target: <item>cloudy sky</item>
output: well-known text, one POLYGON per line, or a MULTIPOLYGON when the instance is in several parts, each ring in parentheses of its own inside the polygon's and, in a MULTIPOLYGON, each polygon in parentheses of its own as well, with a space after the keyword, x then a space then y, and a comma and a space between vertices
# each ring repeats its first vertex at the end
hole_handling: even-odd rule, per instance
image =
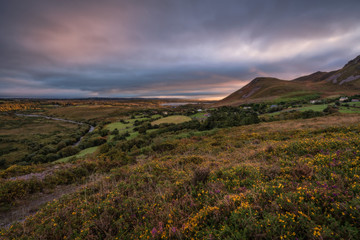
POLYGON ((320 70, 327 71, 341 68, 346 62, 360 54, 360 1, 304 0, 300 1, 292 0, 251 0, 247 1, 237 0, 77 0, 70 1, 39 0, 0 0, 0 97, 69 97, 73 98, 86 97, 168 97, 214 99, 221 98, 238 89, 254 78, 260 76, 270 76, 286 79, 290 79, 320 70))

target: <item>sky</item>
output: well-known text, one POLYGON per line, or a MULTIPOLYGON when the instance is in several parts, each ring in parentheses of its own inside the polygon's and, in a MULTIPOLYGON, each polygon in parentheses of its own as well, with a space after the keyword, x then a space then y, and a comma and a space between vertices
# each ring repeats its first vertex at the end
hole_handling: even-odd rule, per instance
POLYGON ((288 80, 318 71, 329 71, 341 68, 350 60, 360 55, 360 0, 335 0, 249 0, 85 0, 60 1, 48 0, 0 0, 0 97, 65 98, 110 97, 123 97, 220 99, 237 90, 256 77, 269 76, 288 80))

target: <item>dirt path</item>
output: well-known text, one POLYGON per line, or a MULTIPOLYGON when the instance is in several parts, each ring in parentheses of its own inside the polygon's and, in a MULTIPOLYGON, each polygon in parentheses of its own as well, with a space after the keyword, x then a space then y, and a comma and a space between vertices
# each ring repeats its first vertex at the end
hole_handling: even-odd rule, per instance
POLYGON ((0 228, 7 228, 16 222, 23 222, 28 217, 34 214, 43 206, 47 203, 54 200, 54 199, 58 199, 67 194, 73 193, 83 188, 88 187, 93 184, 100 182, 108 175, 104 174, 94 174, 89 177, 86 183, 78 185, 61 185, 56 187, 49 192, 45 192, 37 193, 32 195, 27 199, 17 202, 17 206, 13 208, 6 212, 0 212, 0 228))
POLYGON ((36 213, 40 208, 42 206, 48 202, 53 201, 51 200, 57 199, 66 194, 72 193, 78 190, 84 186, 79 184, 78 186, 72 185, 68 185, 66 186, 58 186, 54 189, 52 193, 39 193, 35 194, 28 199, 21 202, 20 205, 7 212, 0 212, 0 228, 6 228, 15 222, 21 222, 25 220, 29 216, 36 213))
POLYGON ((6 180, 10 181, 21 180, 25 180, 23 181, 29 180, 33 178, 35 178, 39 180, 44 180, 47 175, 53 174, 54 171, 59 170, 67 169, 72 167, 74 165, 67 163, 65 164, 60 164, 46 168, 44 171, 40 172, 31 173, 18 176, 11 177, 6 179, 6 180))

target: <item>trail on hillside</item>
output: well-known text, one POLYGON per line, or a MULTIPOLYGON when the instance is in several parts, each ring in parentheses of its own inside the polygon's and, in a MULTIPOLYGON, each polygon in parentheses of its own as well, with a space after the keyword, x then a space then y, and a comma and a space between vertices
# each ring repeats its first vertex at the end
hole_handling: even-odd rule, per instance
POLYGON ((57 186, 49 192, 42 192, 34 194, 27 199, 17 202, 18 206, 14 207, 8 211, 4 212, 0 212, 0 228, 7 228, 16 222, 22 222, 26 220, 30 216, 36 213, 43 206, 47 203, 56 199, 58 199, 65 195, 74 193, 90 185, 95 184, 103 179, 105 175, 99 174, 94 174, 89 176, 87 182, 83 184, 78 185, 74 184, 70 185, 59 185, 57 186))
POLYGON ((52 193, 39 193, 35 194, 29 199, 22 201, 20 205, 14 208, 7 212, 0 212, 0 228, 6 228, 16 222, 22 222, 31 215, 36 213, 42 206, 48 202, 55 200, 66 194, 69 194, 75 192, 83 186, 67 185, 68 186, 57 186, 52 193))

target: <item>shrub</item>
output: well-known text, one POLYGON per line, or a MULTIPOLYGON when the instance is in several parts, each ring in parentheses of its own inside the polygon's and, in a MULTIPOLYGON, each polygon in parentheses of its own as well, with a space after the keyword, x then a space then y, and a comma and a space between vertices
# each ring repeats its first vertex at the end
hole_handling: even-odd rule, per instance
POLYGON ((110 133, 113 135, 119 135, 119 132, 117 128, 116 128, 110 133))
POLYGON ((338 108, 336 108, 330 105, 328 105, 327 108, 324 109, 323 112, 326 113, 330 114, 338 112, 338 108))
POLYGON ((210 169, 208 168, 198 168, 194 170, 193 176, 191 181, 193 185, 197 186, 200 182, 201 183, 205 184, 209 178, 210 173, 210 169))
POLYGON ((298 179, 307 178, 311 177, 313 174, 313 169, 306 164, 304 163, 297 163, 292 172, 292 175, 298 179))
POLYGON ((66 157, 74 155, 78 153, 79 151, 79 149, 77 147, 69 146, 67 147, 66 147, 59 152, 59 153, 62 157, 66 157))
POLYGON ((264 176, 269 180, 273 180, 274 179, 278 176, 279 176, 281 172, 281 168, 277 165, 273 165, 270 167, 266 168, 262 168, 264 176))
POLYGON ((175 145, 171 143, 158 143, 160 144, 156 144, 152 145, 152 150, 158 152, 162 152, 169 151, 175 149, 175 145))

